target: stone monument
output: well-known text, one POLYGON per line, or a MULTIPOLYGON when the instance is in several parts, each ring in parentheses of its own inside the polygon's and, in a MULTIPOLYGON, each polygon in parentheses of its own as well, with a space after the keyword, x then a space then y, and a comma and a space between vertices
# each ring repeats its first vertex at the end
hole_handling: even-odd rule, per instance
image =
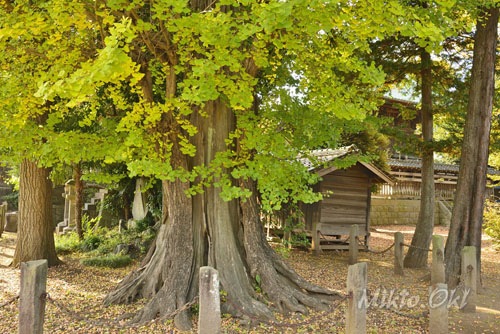
POLYGON ((65 199, 64 214, 64 220, 57 224, 56 231, 58 233, 64 233, 70 231, 76 230, 75 214, 76 210, 75 203, 75 188, 73 180, 70 180, 65 183, 64 192, 62 195, 65 199))
POLYGON ((145 218, 148 212, 146 204, 146 195, 143 191, 145 187, 145 180, 142 178, 138 178, 136 181, 136 188, 133 202, 132 207, 132 216, 135 221, 141 220, 145 218))

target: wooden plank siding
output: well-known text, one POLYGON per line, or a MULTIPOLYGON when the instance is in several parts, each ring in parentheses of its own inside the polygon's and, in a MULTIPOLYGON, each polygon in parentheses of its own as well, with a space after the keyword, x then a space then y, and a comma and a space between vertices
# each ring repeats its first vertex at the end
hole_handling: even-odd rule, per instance
MULTIPOLYGON (((321 218, 321 202, 322 201, 310 204, 300 203, 300 208, 303 212, 304 216, 304 221, 305 229, 311 232, 314 221, 315 222, 319 222, 321 218)), ((320 190, 320 183, 313 185, 313 191, 315 192, 319 192, 320 190)))
POLYGON ((333 225, 337 226, 338 233, 343 235, 348 234, 350 225, 355 224, 359 225, 359 230, 366 233, 368 198, 368 194, 370 183, 370 173, 362 165, 358 164, 345 170, 336 170, 324 176, 321 185, 321 192, 325 195, 321 205, 321 214, 320 221, 326 234, 332 234, 335 229, 333 225))

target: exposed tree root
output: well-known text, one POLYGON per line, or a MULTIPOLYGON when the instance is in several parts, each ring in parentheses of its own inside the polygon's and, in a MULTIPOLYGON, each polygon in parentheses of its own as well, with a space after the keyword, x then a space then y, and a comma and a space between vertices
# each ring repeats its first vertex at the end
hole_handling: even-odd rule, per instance
MULTIPOLYGON (((262 225, 259 220, 257 203, 255 197, 251 197, 246 201, 241 203, 242 214, 244 229, 244 243, 247 261, 251 272, 252 277, 260 276, 261 284, 261 288, 267 297, 280 312, 296 312, 307 313, 307 306, 319 310, 327 310, 328 300, 340 299, 340 296, 334 292, 307 282, 285 263, 272 249, 266 240, 262 225)), ((243 186, 255 192, 255 186, 248 180, 243 186)))

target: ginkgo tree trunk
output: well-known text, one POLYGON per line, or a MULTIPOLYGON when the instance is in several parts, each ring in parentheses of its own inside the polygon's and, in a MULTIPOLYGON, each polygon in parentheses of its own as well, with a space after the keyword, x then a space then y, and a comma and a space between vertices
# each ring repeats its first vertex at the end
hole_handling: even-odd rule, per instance
MULTIPOLYGON (((259 275, 261 288, 278 310, 307 312, 305 306, 326 310, 328 299, 317 299, 319 295, 335 297, 336 293, 307 282, 274 253, 268 244, 260 222, 254 187, 251 182, 242 182, 241 186, 255 194, 247 200, 224 200, 220 195, 221 189, 213 186, 206 187, 203 193, 187 198, 186 193, 190 183, 177 181, 163 181, 164 219, 155 242, 138 271, 131 273, 106 299, 106 303, 126 302, 140 298, 151 298, 150 302, 136 317, 136 321, 149 320, 176 310, 198 294, 198 271, 201 265, 209 265, 217 268, 222 286, 229 300, 250 314, 265 319, 273 318, 268 307, 255 292, 255 277, 259 275)), ((236 120, 233 112, 221 101, 208 102, 205 109, 207 117, 200 117, 192 122, 198 125, 198 133, 193 140, 197 143, 198 153, 193 159, 196 164, 210 163, 218 152, 224 152, 231 132, 235 130, 236 120)), ((188 167, 188 161, 174 144, 172 148, 172 162, 177 166, 188 167)), ((183 329, 191 328, 187 311, 175 317, 177 327, 183 329)), ((226 312, 244 316, 230 304, 225 304, 226 312)))
POLYGON ((17 243, 13 260, 12 265, 17 266, 23 262, 43 259, 47 259, 49 266, 55 265, 59 263, 55 250, 54 239, 54 225, 52 211, 52 183, 50 179, 50 168, 39 167, 37 162, 32 160, 24 159, 21 164, 20 168, 19 183, 19 210, 17 238, 17 243))

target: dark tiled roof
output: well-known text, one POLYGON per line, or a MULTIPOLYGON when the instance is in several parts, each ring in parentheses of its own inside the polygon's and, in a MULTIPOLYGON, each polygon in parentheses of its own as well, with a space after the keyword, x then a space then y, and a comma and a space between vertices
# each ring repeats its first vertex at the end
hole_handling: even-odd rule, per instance
MULTIPOLYGON (((420 170, 422 166, 422 161, 419 159, 391 159, 387 162, 393 171, 396 168, 416 169, 420 170)), ((455 164, 434 163, 435 172, 441 172, 458 174, 459 170, 459 165, 455 164)), ((493 175, 500 175, 500 171, 493 168, 488 168, 488 174, 493 175)))

